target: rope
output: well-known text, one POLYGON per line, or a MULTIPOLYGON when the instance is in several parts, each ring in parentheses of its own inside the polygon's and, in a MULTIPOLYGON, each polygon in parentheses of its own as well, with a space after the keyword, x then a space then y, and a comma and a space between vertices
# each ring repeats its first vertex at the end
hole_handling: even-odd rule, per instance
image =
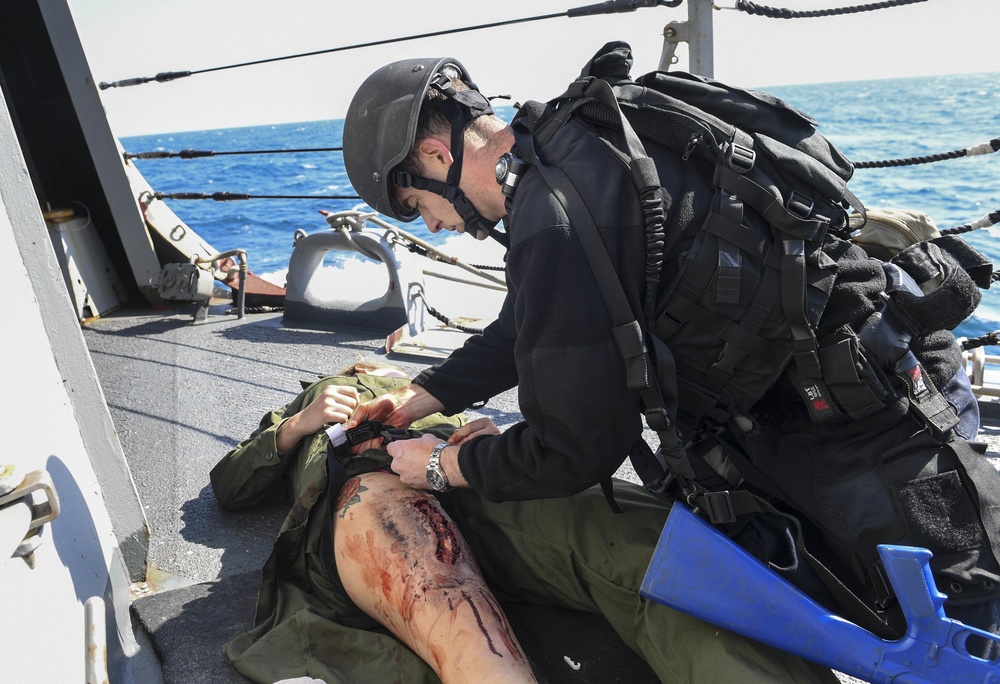
POLYGON ((991 346, 1000 344, 1000 331, 995 331, 976 338, 971 338, 961 341, 961 347, 963 351, 968 351, 975 348, 986 346, 991 346))
POLYGON ((179 193, 173 193, 153 192, 152 198, 162 200, 166 199, 177 200, 200 200, 231 201, 257 199, 297 199, 320 200, 359 200, 360 196, 354 195, 253 195, 241 193, 223 192, 218 192, 210 194, 185 192, 179 193))
MULTIPOLYGON (((265 313, 284 312, 284 306, 265 306, 249 307, 245 307, 244 312, 250 314, 265 313)), ((236 313, 236 309, 231 309, 227 311, 227 314, 236 313)))
POLYGON ((878 10, 923 2, 928 0, 887 0, 883 2, 821 10, 801 11, 758 5, 747 0, 737 0, 735 9, 753 15, 784 19, 811 18, 850 14, 878 10))
POLYGON ((453 322, 443 314, 429 304, 421 295, 426 309, 432 316, 449 327, 471 334, 483 334, 483 329, 470 327, 459 325, 453 322))
MULTIPOLYGON (((409 252, 443 263, 451 263, 450 261, 429 253, 427 249, 411 242, 407 242, 404 246, 409 252)), ((506 270, 504 266, 495 266, 475 264, 469 264, 469 266, 480 270, 495 271, 501 272, 506 270)))
POLYGON ((928 163, 957 158, 994 153, 1000 150, 1000 138, 995 138, 986 143, 979 144, 972 147, 938 154, 900 159, 877 161, 854 162, 854 167, 859 169, 868 168, 883 168, 928 163))
POLYGON ((940 231, 942 235, 951 235, 960 234, 987 227, 1000 223, 1000 209, 984 216, 976 221, 962 226, 946 229, 940 231))
POLYGON ((134 159, 153 159, 176 158, 189 159, 215 156, 295 153, 329 152, 342 151, 343 147, 332 147, 328 148, 314 148, 255 150, 231 151, 195 150, 189 149, 178 152, 166 151, 154 151, 134 153, 125 152, 123 157, 127 160, 134 159))
POLYGON ((378 46, 426 38, 437 37, 459 33, 562 17, 574 17, 635 11, 639 8, 660 6, 677 7, 682 0, 609 0, 602 3, 568 10, 561 12, 438 31, 361 43, 327 49, 251 61, 197 70, 162 72, 154 76, 133 78, 110 82, 101 82, 98 87, 102 90, 137 85, 153 82, 165 82, 193 75, 321 55, 356 49, 378 46))

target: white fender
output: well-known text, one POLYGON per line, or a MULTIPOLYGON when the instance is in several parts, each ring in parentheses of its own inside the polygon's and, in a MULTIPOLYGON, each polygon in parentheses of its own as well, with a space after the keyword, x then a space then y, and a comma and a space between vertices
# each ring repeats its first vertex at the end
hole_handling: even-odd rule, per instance
POLYGON ((367 227, 364 231, 332 230, 311 234, 297 241, 290 259, 286 282, 284 321, 297 324, 336 325, 391 331, 408 324, 411 292, 423 289, 423 276, 420 270, 402 261, 388 235, 393 231, 367 227), (357 252, 382 263, 388 272, 388 286, 384 292, 374 298, 364 291, 367 286, 358 281, 356 270, 322 268, 325 257, 329 251, 357 252))

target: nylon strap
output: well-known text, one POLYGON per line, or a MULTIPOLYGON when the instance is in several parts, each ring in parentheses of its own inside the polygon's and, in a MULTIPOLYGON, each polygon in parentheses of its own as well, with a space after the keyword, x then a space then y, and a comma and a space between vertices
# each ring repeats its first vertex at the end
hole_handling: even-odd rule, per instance
MULTIPOLYGON (((627 386, 638 391, 645 407, 644 413, 647 423, 660 437, 660 449, 671 473, 680 479, 686 489, 694 483, 694 472, 685 452, 682 442, 673 422, 676 409, 676 385, 666 388, 659 387, 643 336, 643 331, 629 304, 617 274, 585 202, 569 178, 557 167, 544 164, 532 144, 532 153, 536 167, 567 215, 582 246, 613 322, 612 333, 625 365, 627 386), (665 397, 660 393, 665 390, 670 393, 665 397)), ((671 367, 660 371, 668 371, 671 378, 675 377, 675 369, 671 367)))

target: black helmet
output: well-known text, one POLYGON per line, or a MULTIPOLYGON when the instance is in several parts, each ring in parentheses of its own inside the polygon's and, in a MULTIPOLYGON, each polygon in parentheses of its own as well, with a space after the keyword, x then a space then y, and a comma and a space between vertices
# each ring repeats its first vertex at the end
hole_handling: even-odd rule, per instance
POLYGON ((375 210, 407 223, 417 218, 418 212, 407 210, 394 201, 393 187, 413 187, 434 192, 450 200, 472 233, 482 230, 491 232, 495 223, 482 218, 459 188, 465 127, 479 116, 493 113, 488 100, 482 96, 459 61, 451 58, 424 58, 398 61, 380 68, 363 82, 351 102, 344 122, 343 145, 344 163, 351 183, 362 199, 375 210), (453 163, 445 183, 397 171, 396 167, 409 155, 415 142, 420 110, 429 88, 435 88, 443 94, 451 112, 452 134, 451 147, 453 163), (447 73, 451 66, 470 89, 455 92, 447 73))

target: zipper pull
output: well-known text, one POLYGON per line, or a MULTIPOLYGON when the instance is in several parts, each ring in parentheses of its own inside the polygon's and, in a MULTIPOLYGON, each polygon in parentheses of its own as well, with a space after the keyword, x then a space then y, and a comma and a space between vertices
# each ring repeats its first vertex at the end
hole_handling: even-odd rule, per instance
POLYGON ((684 151, 681 156, 681 161, 687 161, 701 142, 703 138, 702 134, 699 133, 692 135, 684 151))

